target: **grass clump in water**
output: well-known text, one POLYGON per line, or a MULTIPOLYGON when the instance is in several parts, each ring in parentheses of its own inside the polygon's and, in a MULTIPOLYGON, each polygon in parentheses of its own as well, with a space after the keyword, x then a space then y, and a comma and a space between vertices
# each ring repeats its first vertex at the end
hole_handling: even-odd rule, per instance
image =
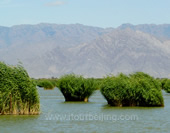
POLYGON ((31 80, 31 79, 26 71, 21 65, 13 66, 6 65, 5 63, 1 62, 0 63, 0 114, 39 114, 40 108, 39 97, 37 89, 35 84, 33 80, 31 80))
POLYGON ((163 86, 163 89, 166 91, 164 92, 170 93, 170 80, 168 79, 167 79, 163 86))
POLYGON ((49 79, 40 79, 35 82, 37 82, 37 86, 42 87, 45 89, 54 89, 56 86, 56 81, 49 79))
POLYGON ((111 106, 164 106, 164 103, 161 88, 161 84, 156 80, 152 77, 142 72, 138 72, 133 74, 126 76, 128 75, 120 74, 116 77, 114 76, 109 76, 105 78, 104 78, 103 82, 101 86, 101 92, 111 106))
POLYGON ((73 74, 67 74, 69 75, 65 75, 60 78, 57 83, 57 86, 60 90, 64 96, 66 101, 83 101, 87 102, 88 100, 88 99, 96 89, 96 84, 94 79, 92 78, 85 79, 83 76, 81 76, 73 74))

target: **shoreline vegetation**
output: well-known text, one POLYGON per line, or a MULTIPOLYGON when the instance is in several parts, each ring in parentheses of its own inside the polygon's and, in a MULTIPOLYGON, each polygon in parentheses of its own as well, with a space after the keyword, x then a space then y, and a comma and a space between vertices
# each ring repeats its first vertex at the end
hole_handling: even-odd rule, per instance
POLYGON ((170 79, 167 79, 165 78, 160 80, 161 84, 161 88, 164 90, 165 90, 166 93, 170 93, 170 79))
POLYGON ((85 101, 87 102, 89 97, 90 97, 95 90, 99 89, 106 100, 107 100, 109 105, 114 106, 144 106, 149 107, 158 106, 163 107, 164 105, 164 101, 162 93, 162 89, 163 89, 167 92, 169 86, 170 88, 170 80, 166 79, 166 83, 164 79, 156 79, 147 74, 146 74, 142 72, 138 72, 131 74, 127 75, 123 74, 122 73, 116 76, 108 76, 104 78, 100 79, 101 78, 97 79, 89 78, 85 79, 82 75, 68 74, 63 76, 57 80, 57 86, 65 97, 65 101, 85 101), (91 83, 87 82, 86 84, 86 81, 91 80, 91 83), (87 90, 92 92, 88 93, 86 92, 87 90))
POLYGON ((46 90, 53 90, 56 86, 57 88, 57 78, 52 78, 50 79, 41 79, 35 80, 37 86, 40 87, 44 88, 46 90))
POLYGON ((38 90, 37 91, 36 85, 32 79, 31 79, 26 71, 22 66, 23 65, 19 64, 16 66, 14 66, 8 65, 2 62, 0 62, 0 114, 3 115, 9 115, 7 114, 14 115, 36 115, 40 113, 40 106, 38 90))
POLYGON ((66 101, 79 101, 88 102, 89 97, 92 95, 95 90, 99 90, 107 101, 110 106, 117 106, 121 107, 126 106, 139 106, 152 107, 156 106, 163 107, 164 105, 164 101, 162 93, 162 90, 165 90, 165 92, 170 93, 170 80, 165 78, 164 79, 154 78, 147 74, 142 72, 138 72, 127 75, 121 73, 116 76, 112 75, 97 79, 93 78, 85 78, 81 75, 71 74, 64 75, 59 78, 43 79, 31 79, 28 74, 26 70, 19 64, 15 66, 5 64, 4 62, 0 62, 0 115, 6 115, 10 114, 17 115, 35 115, 40 113, 40 104, 38 90, 35 86, 42 87, 46 90, 51 90, 58 86, 66 101))
MULTIPOLYGON (((161 90, 163 90, 168 93, 170 93, 170 80, 165 78, 162 79, 158 78, 154 78, 149 75, 142 72, 138 72, 131 74, 127 75, 123 74, 122 73, 116 76, 108 76, 104 78, 90 78, 93 79, 92 87, 88 83, 88 89, 92 88, 93 91, 91 94, 86 97, 81 95, 86 93, 82 91, 82 86, 84 86, 83 80, 91 79, 89 78, 85 79, 84 77, 80 75, 70 74, 65 75, 58 79, 57 78, 45 79, 39 79, 38 78, 39 82, 46 80, 55 82, 55 87, 58 87, 64 96, 65 97, 65 101, 83 101, 88 102, 88 99, 92 93, 96 90, 100 90, 103 95, 108 102, 109 105, 114 106, 147 106, 145 107, 154 106, 164 106, 164 101, 161 90), (109 86, 116 84, 118 86, 112 86, 112 88, 107 88, 109 83, 109 86), (104 91, 107 87, 106 94, 104 91), (108 97, 112 97, 113 99, 108 98, 108 97), (106 96, 108 95, 113 95, 111 96, 106 96)), ((39 85, 38 85, 40 87, 44 87, 39 85)))

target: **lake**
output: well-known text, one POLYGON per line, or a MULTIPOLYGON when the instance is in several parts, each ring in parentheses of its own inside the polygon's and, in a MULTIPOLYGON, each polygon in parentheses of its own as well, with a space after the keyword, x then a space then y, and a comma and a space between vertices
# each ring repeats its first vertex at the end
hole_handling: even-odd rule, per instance
POLYGON ((32 116, 26 115, 14 116, 12 115, 0 116, 0 133, 112 133, 110 132, 120 133, 166 133, 170 132, 170 94, 163 92, 165 104, 165 107, 112 107, 108 106, 106 101, 98 90, 91 96, 88 103, 80 102, 65 102, 64 98, 60 91, 56 88, 53 90, 45 90, 42 88, 38 88, 40 96, 41 110, 41 114, 32 116))

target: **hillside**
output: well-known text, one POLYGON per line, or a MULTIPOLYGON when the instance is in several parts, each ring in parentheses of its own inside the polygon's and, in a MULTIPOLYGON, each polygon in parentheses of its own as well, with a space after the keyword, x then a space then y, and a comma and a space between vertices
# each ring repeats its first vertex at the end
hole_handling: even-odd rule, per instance
POLYGON ((142 32, 150 34, 156 37, 157 38, 162 41, 169 40, 170 40, 170 24, 163 24, 159 25, 151 24, 142 24, 138 25, 126 24, 122 24, 122 25, 117 28, 120 29, 124 29, 129 28, 136 31, 139 30, 137 31, 142 31, 142 32))
POLYGON ((170 77, 170 36, 165 31, 169 29, 164 27, 159 33, 159 24, 155 28, 150 25, 142 26, 146 28, 136 28, 132 25, 123 25, 115 29, 112 28, 106 29, 95 27, 86 26, 78 24, 70 25, 42 24, 37 25, 24 25, 9 27, 0 27, 0 60, 8 62, 10 64, 15 64, 19 61, 23 62, 24 65, 31 76, 36 78, 41 77, 57 77, 64 74, 69 73, 83 74, 87 77, 102 77, 108 74, 116 74, 120 72, 127 73, 138 71, 146 72, 157 77, 170 77))

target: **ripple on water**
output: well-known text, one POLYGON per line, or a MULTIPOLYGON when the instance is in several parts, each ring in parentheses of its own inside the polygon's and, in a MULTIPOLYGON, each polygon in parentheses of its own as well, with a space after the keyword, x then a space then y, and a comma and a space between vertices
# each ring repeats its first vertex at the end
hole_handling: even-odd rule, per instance
POLYGON ((45 90, 41 88, 38 88, 40 96, 41 110, 42 113, 40 115, 30 116, 0 116, 0 133, 48 133, 81 133, 106 133, 115 132, 120 133, 124 132, 137 133, 135 132, 142 133, 146 132, 153 133, 158 133, 162 132, 167 133, 170 131, 170 94, 163 92, 165 103, 165 107, 112 107, 108 106, 106 101, 101 94, 100 91, 96 91, 90 98, 88 103, 78 102, 65 102, 64 98, 60 91, 56 88, 53 90, 45 90))

